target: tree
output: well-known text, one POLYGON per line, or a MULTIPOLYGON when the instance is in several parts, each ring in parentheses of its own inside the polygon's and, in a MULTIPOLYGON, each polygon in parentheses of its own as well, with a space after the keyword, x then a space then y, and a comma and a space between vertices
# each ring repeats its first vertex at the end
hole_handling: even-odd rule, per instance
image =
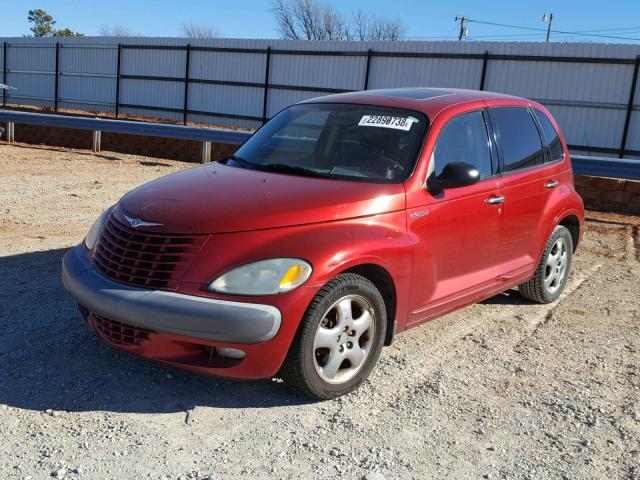
POLYGON ((49 37, 53 36, 62 37, 84 36, 84 34, 73 31, 67 28, 56 30, 53 27, 56 23, 52 16, 42 9, 36 9, 28 11, 28 21, 34 24, 30 29, 34 37, 49 37))
POLYGON ((82 33, 76 32, 71 30, 67 28, 63 29, 57 30, 55 30, 53 34, 54 37, 82 37, 85 35, 82 33))
POLYGON ((353 35, 356 40, 365 41, 396 41, 401 39, 405 32, 405 27, 399 18, 387 19, 359 10, 353 14, 353 35))
POLYGON ((47 14, 47 12, 41 9, 36 9, 28 11, 28 21, 34 24, 30 29, 34 37, 43 37, 52 36, 54 31, 53 26, 56 22, 51 15, 47 14))
POLYGON ((327 40, 346 40, 349 36, 348 27, 344 17, 333 8, 316 0, 273 0, 272 7, 272 12, 275 18, 282 37, 286 39, 327 40))
POLYGON ((350 40, 350 34, 349 27, 344 16, 341 15, 332 8, 324 6, 321 11, 321 30, 327 40, 350 40))
POLYGON ((120 25, 115 25, 110 27, 105 25, 100 26, 99 34, 100 36, 111 37, 124 37, 139 36, 139 34, 135 34, 130 31, 126 26, 120 25))
POLYGON ((323 3, 319 0, 272 0, 272 12, 283 39, 330 40, 395 41, 401 39, 405 31, 404 25, 399 18, 390 19, 366 13, 361 10, 354 13, 349 20, 343 15, 330 5, 323 3))
POLYGON ((185 37, 190 38, 196 39, 201 38, 215 38, 219 37, 219 32, 217 28, 209 25, 198 24, 192 23, 182 23, 181 29, 185 37))

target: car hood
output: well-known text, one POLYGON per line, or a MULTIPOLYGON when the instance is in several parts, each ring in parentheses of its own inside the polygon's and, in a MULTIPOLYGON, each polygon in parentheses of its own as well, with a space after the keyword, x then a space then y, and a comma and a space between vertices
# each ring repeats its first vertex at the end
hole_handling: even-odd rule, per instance
POLYGON ((216 233, 246 231, 340 220, 401 210, 405 208, 405 192, 402 184, 380 184, 310 177, 243 169, 215 163, 181 171, 158 179, 141 186, 125 195, 118 204, 114 214, 123 224, 128 224, 125 216, 162 225, 139 228, 146 230, 170 233, 216 233))

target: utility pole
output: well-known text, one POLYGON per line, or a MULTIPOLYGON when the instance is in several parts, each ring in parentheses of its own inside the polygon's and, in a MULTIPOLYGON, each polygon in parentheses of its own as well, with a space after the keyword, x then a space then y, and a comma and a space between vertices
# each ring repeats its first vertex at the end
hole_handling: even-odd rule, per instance
POLYGON ((549 24, 548 25, 546 39, 546 43, 550 42, 551 31, 553 18, 553 13, 546 14, 546 13, 542 16, 542 21, 549 24))
POLYGON ((464 37, 468 36, 468 30, 466 27, 466 23, 469 22, 469 19, 462 16, 456 16, 455 19, 456 22, 460 22, 460 28, 459 32, 458 41, 461 41, 464 37))

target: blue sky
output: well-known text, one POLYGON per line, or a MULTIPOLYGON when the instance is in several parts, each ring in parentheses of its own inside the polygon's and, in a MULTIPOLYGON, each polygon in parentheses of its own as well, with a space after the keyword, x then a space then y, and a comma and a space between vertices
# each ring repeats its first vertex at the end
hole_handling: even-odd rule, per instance
MULTIPOLYGON (((149 36, 180 36, 180 24, 187 22, 215 25, 223 36, 242 38, 278 38, 270 11, 270 0, 98 0, 0 0, 0 36, 21 36, 29 33, 26 17, 29 8, 43 8, 58 20, 57 28, 69 28, 90 35, 97 35, 101 25, 123 25, 135 32, 149 36)), ((411 39, 455 39, 457 28, 453 18, 458 14, 472 19, 539 28, 546 28, 541 19, 544 12, 554 12, 554 28, 566 31, 599 31, 594 33, 640 39, 640 3, 636 0, 611 0, 606 2, 591 0, 542 0, 534 2, 494 0, 477 1, 419 0, 329 0, 330 4, 346 14, 359 8, 376 14, 401 17, 407 28, 407 37, 411 39)), ((469 25, 470 39, 485 40, 544 40, 545 33, 472 23, 469 25)), ((636 43, 640 41, 583 37, 582 41, 636 43)), ((570 41, 578 37, 556 34, 554 39, 570 41)))

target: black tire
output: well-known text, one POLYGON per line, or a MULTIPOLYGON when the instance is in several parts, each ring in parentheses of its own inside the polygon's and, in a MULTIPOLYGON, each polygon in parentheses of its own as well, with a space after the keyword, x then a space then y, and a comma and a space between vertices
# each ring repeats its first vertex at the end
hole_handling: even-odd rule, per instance
POLYGON ((555 301, 562 293, 566 285, 567 279, 570 273, 573 251, 573 243, 571 234, 568 229, 563 226, 559 225, 553 231, 548 241, 541 259, 532 278, 518 287, 521 296, 532 301, 545 304, 555 301), (544 279, 552 280, 550 276, 555 266, 549 266, 550 255, 554 255, 556 251, 559 242, 566 246, 566 264, 561 275, 557 275, 555 282, 548 286, 544 279))
MULTIPOLYGON (((301 322, 279 374, 287 385, 315 399, 322 400, 331 399, 348 393, 359 387, 370 374, 381 352, 385 336, 387 320, 383 297, 373 283, 358 274, 346 273, 338 275, 323 286, 311 302, 301 322), (322 352, 320 348, 313 348, 322 321, 325 329, 332 311, 338 311, 337 304, 346 299, 359 301, 362 297, 370 308, 367 312, 372 312, 373 336, 365 340, 368 351, 358 370, 354 368, 353 377, 343 382, 328 383, 317 370, 322 352)), ((351 361, 340 363, 340 368, 345 364, 349 368, 351 361)), ((367 334, 361 334, 358 338, 364 338, 367 334)), ((348 340, 347 333, 343 337, 348 340)), ((342 341, 338 339, 338 344, 342 341)))

